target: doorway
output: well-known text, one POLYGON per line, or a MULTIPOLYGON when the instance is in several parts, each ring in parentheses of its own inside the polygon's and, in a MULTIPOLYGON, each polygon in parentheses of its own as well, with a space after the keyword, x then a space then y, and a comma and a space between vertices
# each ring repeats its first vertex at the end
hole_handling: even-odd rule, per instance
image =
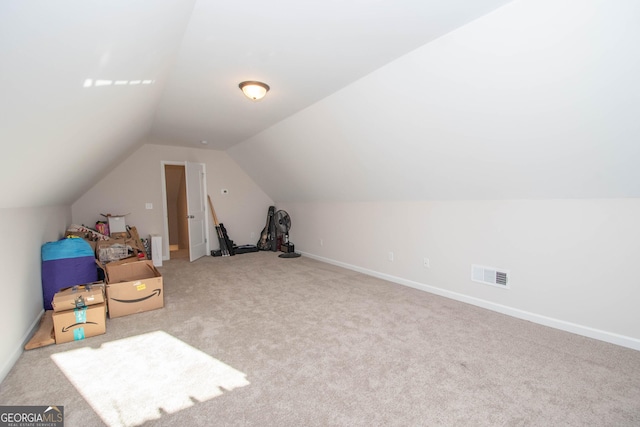
POLYGON ((192 262, 206 255, 209 251, 206 200, 206 175, 205 164, 189 162, 168 162, 162 161, 162 178, 164 221, 164 231, 162 243, 163 259, 180 258, 186 258, 192 262))
POLYGON ((188 213, 186 189, 186 174, 184 165, 164 164, 166 196, 168 232, 169 259, 185 258, 189 258, 189 234, 187 217, 188 213))

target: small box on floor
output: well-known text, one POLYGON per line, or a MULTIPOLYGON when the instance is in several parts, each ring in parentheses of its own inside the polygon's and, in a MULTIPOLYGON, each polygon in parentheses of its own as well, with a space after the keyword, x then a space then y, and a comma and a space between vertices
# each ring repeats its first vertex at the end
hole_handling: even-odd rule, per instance
POLYGON ((102 303, 87 306, 70 310, 54 312, 53 316, 54 332, 56 344, 66 343, 67 342, 76 341, 106 333, 106 305, 103 301, 102 303))
POLYGON ((127 260, 115 261, 107 264, 105 268, 106 282, 106 291, 109 317, 114 318, 161 308, 164 306, 163 293, 163 279, 160 273, 149 260, 125 259, 127 260))

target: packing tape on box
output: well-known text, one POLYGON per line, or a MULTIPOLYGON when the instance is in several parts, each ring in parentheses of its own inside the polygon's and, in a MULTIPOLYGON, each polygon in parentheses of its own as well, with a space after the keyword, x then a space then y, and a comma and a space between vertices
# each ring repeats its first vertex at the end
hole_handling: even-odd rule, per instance
POLYGON ((73 333, 74 335, 74 341, 86 339, 85 338, 85 334, 83 326, 78 328, 74 329, 73 333))
POLYGON ((75 308, 74 311, 76 322, 77 323, 86 323, 87 321, 87 316, 86 311, 87 313, 87 306, 80 308, 75 308))

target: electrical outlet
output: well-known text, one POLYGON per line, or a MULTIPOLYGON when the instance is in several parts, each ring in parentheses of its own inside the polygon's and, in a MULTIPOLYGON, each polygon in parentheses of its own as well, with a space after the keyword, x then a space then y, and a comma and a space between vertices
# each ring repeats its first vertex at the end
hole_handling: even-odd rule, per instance
POLYGON ((319 239, 319 245, 322 246, 323 246, 323 239, 321 239, 323 238, 319 239))
POLYGON ((430 267, 430 262, 429 258, 426 258, 426 256, 423 260, 423 264, 424 268, 425 268, 429 269, 430 267))
POLYGON ((153 209, 153 204, 151 203, 146 203, 145 205, 145 209, 149 210, 153 209))
POLYGON ((394 252, 390 251, 389 253, 388 251, 388 260, 391 262, 395 261, 394 260, 394 252))

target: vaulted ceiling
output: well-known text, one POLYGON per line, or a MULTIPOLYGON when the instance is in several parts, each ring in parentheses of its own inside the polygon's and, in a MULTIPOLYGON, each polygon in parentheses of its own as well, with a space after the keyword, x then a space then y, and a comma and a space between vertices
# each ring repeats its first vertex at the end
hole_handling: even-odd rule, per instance
POLYGON ((1 208, 70 204, 119 161, 147 142, 227 151, 274 200, 340 200, 578 197, 640 197, 640 178, 637 166, 639 126, 638 53, 639 30, 633 18, 640 15, 636 1, 466 0, 325 0, 321 1, 119 0, 100 2, 27 0, 0 3, 0 134, 4 164, 0 171, 1 208), (255 103, 241 96, 239 81, 263 80, 273 88, 264 100, 255 103))
POLYGON ((202 147, 201 141, 207 141, 209 148, 226 149, 252 136, 337 91, 387 63, 509 2, 509 0, 453 1, 431 0, 346 0, 276 1, 242 0, 233 2, 200 0, 195 3, 191 18, 187 26, 174 64, 158 105, 152 128, 153 137, 158 142, 202 147), (240 95, 238 84, 245 80, 260 80, 270 85, 271 89, 264 102, 252 103, 240 95))

